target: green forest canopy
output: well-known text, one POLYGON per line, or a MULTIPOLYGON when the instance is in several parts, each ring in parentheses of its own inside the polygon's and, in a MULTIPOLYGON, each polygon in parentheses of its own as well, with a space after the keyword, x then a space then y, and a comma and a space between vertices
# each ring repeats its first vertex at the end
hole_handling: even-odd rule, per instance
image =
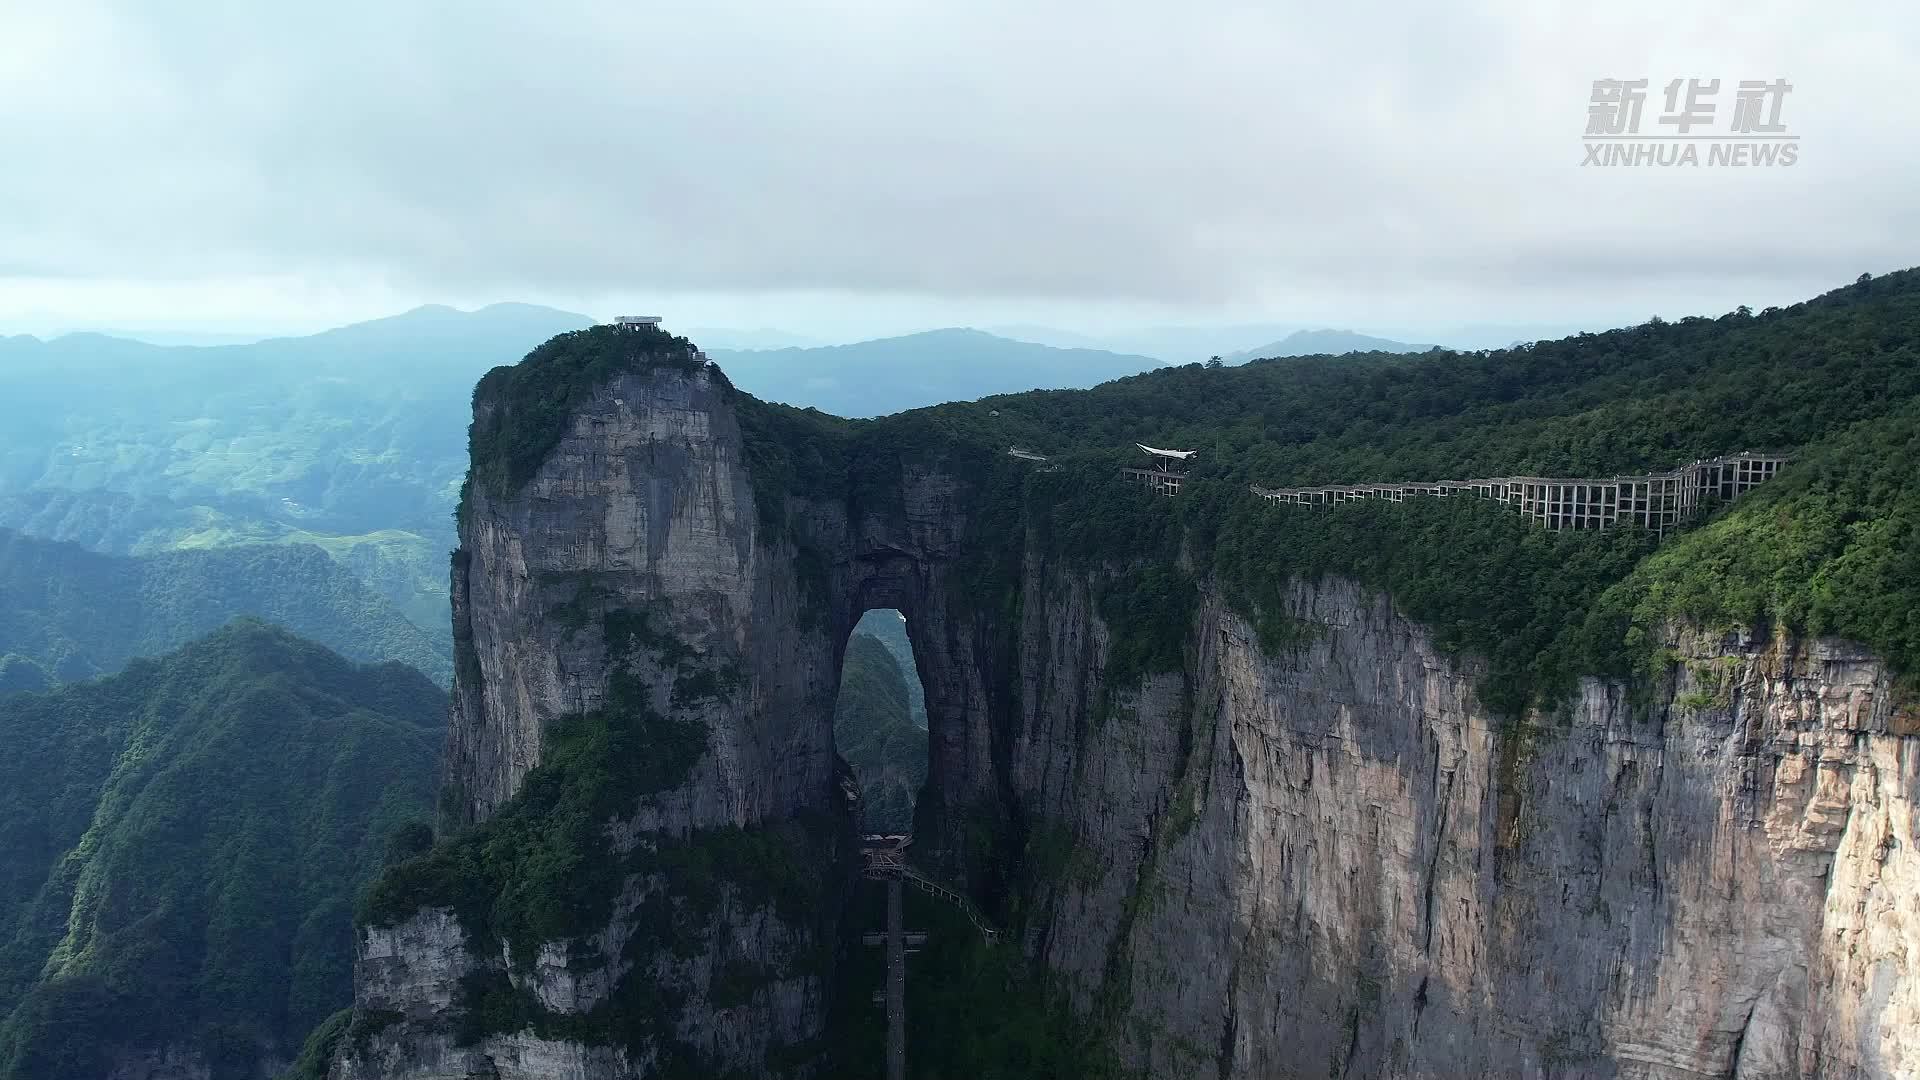
POLYGON ((261 1057, 289 1059, 309 1030, 350 1001, 354 897, 380 865, 394 826, 426 816, 444 726, 445 694, 418 673, 397 663, 363 667, 264 623, 243 620, 162 658, 136 661, 121 675, 0 703, 0 896, 0 1080, 99 1080, 119 1054, 170 1047, 202 1053, 219 1080, 254 1076, 261 1057))

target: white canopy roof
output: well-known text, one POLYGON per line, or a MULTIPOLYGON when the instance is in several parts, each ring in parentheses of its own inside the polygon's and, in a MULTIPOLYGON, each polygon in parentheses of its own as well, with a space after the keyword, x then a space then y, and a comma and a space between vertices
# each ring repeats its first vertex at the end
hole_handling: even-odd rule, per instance
POLYGON ((1139 448, 1150 454, 1178 460, 1185 460, 1197 454, 1197 450, 1180 451, 1160 449, 1136 443, 1139 448))

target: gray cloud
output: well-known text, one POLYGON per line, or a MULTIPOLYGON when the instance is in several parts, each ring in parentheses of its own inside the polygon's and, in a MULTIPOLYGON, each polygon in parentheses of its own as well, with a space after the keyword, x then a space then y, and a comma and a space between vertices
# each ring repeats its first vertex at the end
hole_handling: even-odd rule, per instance
POLYGON ((1631 311, 1682 292, 1697 304, 1812 289, 1918 260, 1920 148, 1889 124, 1909 114, 1903 77, 1920 35, 1914 7, 1758 3, 1734 13, 1687 13, 1650 0, 1562 9, 1529 1, 1438 4, 973 2, 474 5, 337 2, 322 6, 0 0, 1 259, 21 293, 58 305, 60 280, 112 279, 122 293, 146 283, 274 281, 397 297, 596 297, 648 291, 741 296, 802 290, 947 299, 1284 311, 1300 317, 1508 311, 1517 319, 1612 303, 1631 311), (1793 169, 1582 170, 1579 138, 1594 77, 1791 78, 1785 119, 1805 140, 1793 169))

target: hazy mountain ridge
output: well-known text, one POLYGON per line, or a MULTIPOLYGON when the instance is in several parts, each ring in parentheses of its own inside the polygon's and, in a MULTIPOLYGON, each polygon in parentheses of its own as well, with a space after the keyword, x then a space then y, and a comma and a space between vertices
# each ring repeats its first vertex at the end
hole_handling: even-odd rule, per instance
POLYGON ((1154 357, 1168 364, 1200 363, 1215 355, 1227 356, 1253 348, 1263 342, 1276 340, 1301 329, 1298 324, 1268 323, 1251 323, 1219 326, 1157 326, 1107 332, 1083 332, 1042 325, 1022 324, 987 327, 991 332, 1015 339, 1068 348, 1089 348, 1154 357))
POLYGON ((38 671, 44 683, 72 682, 118 671, 134 658, 168 652, 241 616, 264 617, 362 662, 394 661, 410 665, 444 686, 451 680, 451 631, 435 634, 410 623, 398 610, 319 549, 308 545, 257 545, 123 557, 98 554, 73 544, 40 540, 0 528, 0 689, 37 689, 32 676, 38 671))
POLYGON ((1162 366, 1156 358, 1086 349, 1064 349, 1005 338, 975 329, 951 328, 845 345, 756 351, 707 350, 738 387, 763 399, 814 408, 841 416, 877 416, 953 401, 1033 389, 1081 388, 1162 366))
POLYGON ((314 542, 361 570, 422 626, 444 626, 444 553, 453 546, 450 518, 464 466, 471 386, 489 367, 513 361, 555 333, 591 322, 583 316, 525 305, 496 305, 471 313, 433 306, 313 335, 218 347, 161 347, 92 334, 0 340, 0 524, 123 553, 253 542, 314 542), (50 532, 34 520, 82 503, 81 521, 50 532))
MULTIPOLYGON (((311 335, 216 346, 161 346, 89 332, 42 340, 24 335, 0 339, 0 526, 120 555, 257 543, 313 543, 348 566, 419 624, 434 632, 446 623, 444 553, 453 546, 451 515, 465 468, 471 387, 489 368, 515 362, 555 334, 593 323, 588 316, 525 304, 497 304, 468 313, 436 304, 311 335)), ((743 386, 766 397, 843 413, 875 414, 1040 386, 1082 387, 1158 366, 1151 357, 1048 347, 959 328, 837 346, 738 352, 709 348, 743 386)), ((770 329, 739 334, 763 342, 796 337, 770 329)))
POLYGON ((1279 340, 1225 357, 1228 362, 1239 363, 1260 359, 1315 355, 1341 355, 1354 352, 1410 353, 1426 351, 1439 346, 1414 344, 1338 329, 1299 330, 1279 340))
POLYGON ((916 726, 926 728, 924 689, 920 682, 904 617, 893 609, 876 609, 866 613, 856 625, 855 632, 871 635, 883 644, 896 662, 905 680, 910 717, 916 726))

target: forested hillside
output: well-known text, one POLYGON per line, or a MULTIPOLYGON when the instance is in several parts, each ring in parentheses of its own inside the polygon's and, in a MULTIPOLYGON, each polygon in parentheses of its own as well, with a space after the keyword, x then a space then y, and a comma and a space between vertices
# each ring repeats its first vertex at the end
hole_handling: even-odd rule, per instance
POLYGON ((898 665, 906 682, 908 708, 913 723, 920 728, 927 727, 924 693, 916 668, 905 620, 900 613, 892 609, 875 609, 865 613, 855 627, 855 633, 870 634, 882 643, 898 665))
POLYGON ((134 658, 168 652, 244 614, 264 618, 360 661, 397 661, 413 666, 445 686, 451 679, 451 633, 444 625, 432 632, 410 622, 394 606, 317 548, 304 545, 257 545, 123 557, 99 555, 71 544, 42 541, 0 528, 0 692, 38 689, 118 671, 134 658))
POLYGON ((1117 631, 1114 663, 1135 670, 1179 667, 1182 614, 1211 580, 1278 645, 1287 640, 1275 592, 1293 575, 1344 574, 1389 591, 1404 610, 1433 626, 1444 645, 1490 657, 1489 700, 1510 713, 1564 691, 1576 673, 1635 671, 1647 662, 1652 624, 1681 613, 1729 626, 1780 622, 1861 639, 1908 673, 1920 669, 1911 612, 1920 610, 1920 575, 1903 572, 1920 543, 1920 487, 1908 463, 1920 384, 1920 271, 1860 281, 1790 308, 1663 322, 1491 352, 1291 358, 1211 370, 1199 364, 1156 371, 1082 391, 1037 392, 942 406, 869 422, 842 421, 742 399, 756 478, 771 489, 762 511, 778 518, 777 492, 861 492, 879 485, 896 461, 942 460, 991 494, 973 524, 980 596, 1011 597, 1028 540, 1060 557, 1133 569, 1113 579, 1100 604, 1117 631), (1652 539, 1635 533, 1549 534, 1506 510, 1464 501, 1350 506, 1331 511, 1265 505, 1246 486, 1535 474, 1604 476, 1753 448, 1794 451, 1797 461, 1765 491, 1648 561, 1652 539), (1134 442, 1199 451, 1188 488, 1176 499, 1152 498, 1114 478, 1119 466, 1141 461, 1134 442), (1053 455, 1047 470, 1006 457, 1010 445, 1053 455))
POLYGON ((396 663, 363 668, 265 623, 241 621, 160 659, 135 661, 123 674, 49 693, 0 698, 0 922, 0 1080, 102 1080, 118 1065, 172 1056, 184 1075, 201 1066, 212 1080, 257 1080, 292 1058, 307 1032, 351 999, 351 907, 399 825, 426 819, 443 727, 445 695, 419 674, 396 663))
POLYGON ((928 773, 928 732, 912 720, 908 692, 908 678, 887 646, 874 635, 857 632, 850 637, 844 661, 834 723, 836 748, 854 771, 861 787, 863 828, 871 832, 910 832, 914 803, 928 773))

